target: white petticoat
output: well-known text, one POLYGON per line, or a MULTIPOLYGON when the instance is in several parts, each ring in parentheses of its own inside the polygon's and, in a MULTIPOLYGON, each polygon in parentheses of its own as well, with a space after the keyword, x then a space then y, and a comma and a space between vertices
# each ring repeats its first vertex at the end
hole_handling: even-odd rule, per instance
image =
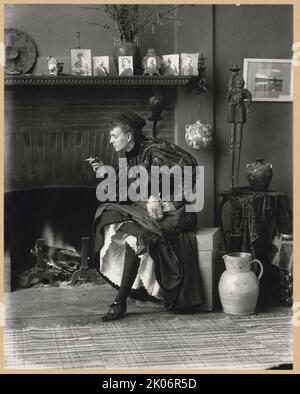
MULTIPOLYGON (((126 234, 121 231, 117 231, 122 225, 124 223, 118 223, 116 224, 111 224, 104 227, 104 243, 100 252, 100 272, 116 285, 120 286, 123 270, 125 258, 126 242, 135 251, 137 251, 137 238, 126 234)), ((133 284, 132 289, 138 289, 143 286, 147 290, 148 294, 162 300, 162 294, 161 289, 155 277, 155 264, 148 251, 140 256, 139 254, 140 263, 136 279, 133 284)))

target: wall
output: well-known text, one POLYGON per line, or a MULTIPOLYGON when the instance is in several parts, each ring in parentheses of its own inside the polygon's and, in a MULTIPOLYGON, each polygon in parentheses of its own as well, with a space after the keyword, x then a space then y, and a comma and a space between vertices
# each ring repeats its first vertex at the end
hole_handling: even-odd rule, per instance
POLYGON ((206 77, 209 88, 208 92, 200 95, 191 94, 190 89, 182 88, 178 89, 177 112, 177 119, 176 142, 195 155, 199 165, 204 167, 204 207, 198 216, 198 225, 204 227, 213 226, 214 222, 214 157, 213 148, 201 151, 194 151, 187 146, 184 139, 185 133, 185 125, 192 123, 199 119, 206 123, 210 123, 214 128, 213 121, 213 34, 213 7, 204 5, 191 8, 182 7, 178 11, 178 16, 181 22, 176 31, 175 52, 182 53, 182 52, 193 53, 203 51, 205 57, 207 58, 205 62, 207 69, 206 77))
MULTIPOLYGON (((229 187, 230 179, 229 125, 226 120, 227 108, 227 85, 230 74, 229 67, 234 64, 243 65, 243 58, 264 58, 291 59, 292 55, 291 48, 293 40, 292 6, 242 5, 238 7, 234 5, 215 6, 215 22, 214 33, 215 55, 214 69, 215 127, 217 140, 215 156, 216 176, 216 192, 229 187)), ((266 162, 272 162, 274 174, 271 189, 287 193, 292 199, 292 112, 293 108, 292 103, 268 102, 253 102, 251 110, 244 128, 244 132, 240 170, 240 186, 247 186, 246 173, 246 163, 253 162, 257 158, 264 158, 266 162)))
MULTIPOLYGON (((110 63, 113 73, 116 73, 112 59, 112 55, 114 44, 114 37, 118 37, 117 32, 113 29, 111 19, 102 11, 94 8, 101 8, 101 5, 50 5, 38 4, 32 5, 28 4, 9 5, 5 5, 5 28, 15 28, 25 32, 33 39, 36 45, 38 54, 37 62, 33 70, 33 74, 47 74, 47 64, 46 59, 50 54, 65 62, 64 69, 64 73, 70 73, 70 50, 78 47, 78 41, 75 34, 80 31, 80 47, 84 49, 91 49, 93 56, 111 56, 110 63), (106 24, 112 27, 107 31, 101 26, 106 24), (93 24, 97 22, 100 26, 93 24)), ((172 22, 166 22, 161 26, 157 24, 153 35, 151 29, 147 29, 139 35, 139 46, 142 56, 146 53, 148 48, 154 47, 158 53, 167 54, 173 47, 173 26, 172 22)), ((146 13, 151 6, 144 6, 143 12, 146 13)), ((167 6, 159 6, 159 11, 163 11, 167 6)))

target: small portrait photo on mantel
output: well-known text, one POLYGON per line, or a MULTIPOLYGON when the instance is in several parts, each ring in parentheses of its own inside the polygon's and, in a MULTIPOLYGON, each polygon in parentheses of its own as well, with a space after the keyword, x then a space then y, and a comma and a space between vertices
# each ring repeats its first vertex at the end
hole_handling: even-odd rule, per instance
POLYGON ((72 73, 73 75, 84 76, 90 76, 92 75, 91 64, 91 50, 89 49, 71 49, 71 65, 72 73))
POLYGON ((186 53, 182 53, 180 59, 181 68, 180 69, 180 74, 184 76, 193 76, 198 75, 198 63, 199 53, 188 54, 186 53))
POLYGON ((156 58, 154 57, 149 57, 147 60, 147 68, 150 69, 155 69, 157 66, 156 58))
POLYGON ((169 55, 163 55, 163 66, 162 71, 163 75, 179 75, 179 55, 177 54, 173 54, 169 55))
POLYGON ((93 72, 94 76, 108 76, 109 74, 109 56, 96 56, 98 57, 93 57, 93 72))
POLYGON ((131 56, 119 56, 118 59, 118 64, 119 76, 133 76, 133 57, 131 56))

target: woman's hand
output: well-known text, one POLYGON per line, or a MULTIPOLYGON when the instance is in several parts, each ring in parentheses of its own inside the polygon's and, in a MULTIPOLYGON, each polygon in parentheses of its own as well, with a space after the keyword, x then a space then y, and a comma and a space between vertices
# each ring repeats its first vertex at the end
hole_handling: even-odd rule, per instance
POLYGON ((104 164, 103 163, 98 157, 93 158, 95 157, 91 157, 87 159, 84 160, 86 161, 90 164, 94 172, 96 173, 99 167, 100 167, 104 164))

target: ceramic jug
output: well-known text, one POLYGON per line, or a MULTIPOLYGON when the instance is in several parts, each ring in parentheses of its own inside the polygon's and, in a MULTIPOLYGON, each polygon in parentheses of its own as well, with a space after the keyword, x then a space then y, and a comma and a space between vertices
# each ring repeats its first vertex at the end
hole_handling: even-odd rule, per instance
POLYGON ((269 186, 272 179, 273 174, 272 169, 272 164, 268 163, 264 163, 264 159, 256 159, 255 163, 249 163, 246 165, 247 169, 247 177, 250 187, 255 191, 263 191, 267 190, 269 186))
POLYGON ((263 273, 263 267, 261 262, 256 259, 252 260, 252 255, 249 253, 241 253, 237 252, 224 255, 223 258, 225 263, 226 269, 221 276, 219 283, 219 294, 224 312, 233 315, 246 315, 255 313, 259 292, 259 280, 263 273), (251 266, 255 261, 260 265, 261 271, 257 279, 254 272, 251 271, 251 266))

